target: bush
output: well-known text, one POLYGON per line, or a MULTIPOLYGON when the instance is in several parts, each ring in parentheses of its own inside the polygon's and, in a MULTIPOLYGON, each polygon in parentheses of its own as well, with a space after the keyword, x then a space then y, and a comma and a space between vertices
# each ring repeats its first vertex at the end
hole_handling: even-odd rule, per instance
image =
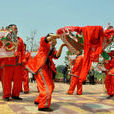
POLYGON ((59 79, 63 78, 63 74, 59 72, 57 72, 57 76, 56 74, 55 79, 59 79))
MULTIPOLYGON (((102 80, 102 73, 100 73, 96 71, 95 74, 95 76, 97 80, 98 81, 102 80)), ((103 74, 103 78, 105 79, 105 74, 103 74)))

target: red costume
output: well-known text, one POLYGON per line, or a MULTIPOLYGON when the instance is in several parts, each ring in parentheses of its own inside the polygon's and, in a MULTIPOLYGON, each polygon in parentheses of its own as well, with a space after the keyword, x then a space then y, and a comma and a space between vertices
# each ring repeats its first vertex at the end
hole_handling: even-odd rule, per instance
POLYGON ((112 52, 108 54, 111 56, 111 60, 107 61, 106 65, 105 63, 105 67, 107 70, 106 74, 107 73, 105 80, 105 86, 107 90, 108 95, 114 95, 114 51, 112 51, 112 52))
POLYGON ((2 58, 0 58, 0 81, 2 76, 2 71, 3 69, 1 67, 2 58))
POLYGON ((17 52, 17 56, 15 57, 3 58, 1 65, 3 69, 2 75, 1 79, 3 87, 3 97, 5 98, 9 97, 8 98, 12 96, 12 98, 14 96, 18 97, 20 93, 21 89, 22 81, 22 62, 24 62, 24 54, 25 56, 24 52, 25 54, 24 49, 24 44, 22 39, 21 38, 17 38, 19 39, 19 42, 17 52), (12 95, 11 94, 11 86, 12 84, 11 83, 13 79, 13 86, 12 95))
POLYGON ((39 103, 38 107, 39 109, 44 108, 49 108, 51 101, 51 95, 53 91, 54 87, 54 83, 52 77, 53 79, 53 74, 56 74, 55 66, 52 60, 53 58, 57 59, 56 55, 56 51, 55 48, 51 49, 51 45, 50 44, 46 39, 46 37, 45 37, 41 38, 41 40, 39 50, 37 54, 34 58, 30 60, 26 66, 26 68, 28 68, 31 72, 35 74, 35 78, 39 89, 39 95, 35 100, 36 103, 39 103))
POLYGON ((80 95, 82 94, 82 81, 79 79, 82 68, 83 60, 83 56, 79 55, 81 56, 76 57, 75 63, 72 69, 72 73, 71 71, 72 75, 70 85, 70 87, 68 91, 68 94, 73 94, 73 93, 75 89, 76 84, 77 86, 77 94, 80 95), (73 75, 74 75, 74 76, 73 77, 73 75))
MULTIPOLYGON (((29 80, 28 71, 27 68, 26 70, 24 66, 24 75, 23 79, 24 85, 24 92, 29 92, 29 80)), ((25 64, 29 63, 28 62, 31 58, 31 56, 29 52, 27 50, 27 53, 25 53, 25 59, 26 63, 25 64)))
POLYGON ((98 61, 99 55, 102 51, 103 37, 104 33, 103 35, 103 28, 100 26, 87 26, 83 27, 71 26, 67 26, 69 27, 60 28, 62 29, 57 30, 57 34, 62 34, 63 32, 63 28, 65 32, 67 32, 67 28, 70 32, 75 32, 73 31, 80 33, 82 32, 83 33, 84 41, 84 58, 82 66, 82 70, 80 74, 80 78, 82 81, 86 80, 86 77, 91 65, 92 61, 98 61))

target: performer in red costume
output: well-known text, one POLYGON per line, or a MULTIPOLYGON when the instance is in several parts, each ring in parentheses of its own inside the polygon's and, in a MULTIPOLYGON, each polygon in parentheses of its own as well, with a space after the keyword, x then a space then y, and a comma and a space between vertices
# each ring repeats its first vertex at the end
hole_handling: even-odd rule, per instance
POLYGON ((57 52, 55 49, 56 41, 57 38, 59 38, 59 35, 49 34, 45 37, 43 37, 41 38, 39 50, 36 56, 32 59, 31 60, 26 66, 26 68, 34 74, 35 74, 36 81, 39 89, 39 95, 35 100, 35 104, 38 104, 38 109, 41 111, 51 111, 53 110, 49 108, 51 103, 51 96, 54 89, 54 85, 53 76, 56 75, 55 65, 54 64, 52 59, 58 59, 61 54, 62 50, 63 47, 67 45, 66 44, 62 44, 57 52))
MULTIPOLYGON (((23 79, 24 87, 24 93, 27 94, 29 93, 29 80, 28 71, 29 70, 25 69, 25 66, 24 67, 24 72, 23 70, 24 75, 23 79)), ((26 44, 24 44, 25 48, 25 62, 26 60, 25 64, 26 65, 31 58, 30 52, 26 50, 26 44)))
POLYGON ((111 60, 108 60, 105 64, 105 68, 107 69, 106 74, 107 74, 105 80, 105 85, 107 92, 109 96, 107 97, 108 99, 113 97, 114 95, 114 51, 111 51, 109 54, 109 55, 111 58, 111 60))
POLYGON ((1 81, 2 71, 1 64, 2 58, 0 58, 0 79, 1 81))
POLYGON ((103 53, 102 52, 103 38, 104 35, 103 30, 104 29, 100 26, 87 26, 83 27, 73 26, 67 26, 63 28, 57 30, 57 34, 63 34, 65 30, 66 33, 69 29, 70 32, 74 32, 83 33, 84 41, 84 57, 82 66, 82 70, 80 74, 80 77, 79 78, 83 81, 85 81, 87 76, 87 74, 90 68, 92 61, 98 62, 99 54, 103 53))
POLYGON ((18 46, 17 51, 15 55, 17 56, 14 57, 4 58, 2 62, 2 65, 3 69, 1 81, 2 81, 3 89, 3 96, 4 100, 9 101, 9 98, 12 97, 12 98, 17 100, 21 100, 23 99, 19 97, 20 91, 21 91, 22 83, 22 65, 24 61, 24 54, 25 56, 24 48, 24 44, 22 38, 18 37, 17 34, 18 31, 16 25, 12 24, 8 26, 7 29, 10 29, 14 31, 16 36, 16 39, 18 39, 18 46), (11 91, 12 79, 13 81, 13 88, 11 93, 11 91), (12 96, 11 94, 12 92, 12 96))
POLYGON ((77 84, 77 95, 82 95, 82 81, 79 79, 82 68, 83 60, 83 56, 79 54, 81 54, 81 52, 77 51, 77 56, 75 60, 75 63, 72 69, 71 75, 71 79, 70 86, 68 92, 68 94, 72 95, 75 89, 75 88, 77 84))

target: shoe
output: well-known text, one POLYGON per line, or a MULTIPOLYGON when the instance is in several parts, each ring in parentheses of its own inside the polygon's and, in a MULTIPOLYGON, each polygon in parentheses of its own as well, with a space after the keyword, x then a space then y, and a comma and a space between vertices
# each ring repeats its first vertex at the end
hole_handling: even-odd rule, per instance
POLYGON ((9 101, 10 100, 9 97, 7 97, 2 99, 5 101, 9 101))
POLYGON ((54 111, 50 108, 41 108, 37 110, 41 111, 45 111, 49 112, 54 111))
POLYGON ((114 95, 110 95, 106 98, 108 99, 112 98, 114 95))
POLYGON ((24 94, 28 94, 30 92, 28 91, 24 91, 24 94))
POLYGON ((35 101, 34 104, 38 105, 39 103, 35 101))
POLYGON ((12 96, 13 99, 18 100, 22 100, 22 98, 18 96, 12 96))

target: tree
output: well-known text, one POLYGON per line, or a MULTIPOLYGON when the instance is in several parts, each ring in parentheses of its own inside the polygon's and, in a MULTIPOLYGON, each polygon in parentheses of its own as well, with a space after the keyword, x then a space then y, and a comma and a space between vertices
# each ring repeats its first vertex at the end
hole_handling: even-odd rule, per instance
POLYGON ((63 78, 63 72, 62 74, 63 68, 66 66, 62 65, 58 65, 56 68, 57 73, 55 79, 59 79, 63 78))
POLYGON ((38 51, 39 43, 37 36, 37 34, 36 30, 33 30, 30 34, 30 36, 27 36, 26 39, 27 49, 30 51, 38 51))
POLYGON ((63 69, 65 66, 63 65, 58 65, 56 68, 57 72, 58 72, 62 73, 63 69))
POLYGON ((66 52, 65 61, 64 60, 65 64, 68 64, 69 63, 68 58, 69 55, 71 55, 71 52, 69 50, 66 52))

